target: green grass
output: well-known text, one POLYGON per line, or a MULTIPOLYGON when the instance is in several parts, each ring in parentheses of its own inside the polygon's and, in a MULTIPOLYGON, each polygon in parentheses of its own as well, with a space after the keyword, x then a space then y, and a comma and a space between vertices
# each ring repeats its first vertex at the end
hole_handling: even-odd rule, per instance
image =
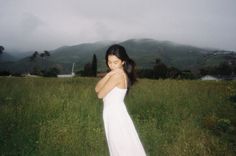
MULTIPOLYGON (((0 155, 53 155, 57 156, 64 155, 109 156, 104 130, 102 116, 102 100, 97 99, 94 88, 98 78, 83 78, 81 77, 60 79, 56 78, 29 78, 11 77, 13 78, 0 77, 0 155)), ((230 100, 231 97, 236 95, 236 82, 230 81, 221 81, 217 82, 213 81, 181 80, 157 80, 139 79, 138 83, 133 86, 125 100, 127 108, 134 123, 147 154, 151 156, 159 155, 168 156, 187 156, 191 155, 195 156, 236 155, 236 103, 230 100)))

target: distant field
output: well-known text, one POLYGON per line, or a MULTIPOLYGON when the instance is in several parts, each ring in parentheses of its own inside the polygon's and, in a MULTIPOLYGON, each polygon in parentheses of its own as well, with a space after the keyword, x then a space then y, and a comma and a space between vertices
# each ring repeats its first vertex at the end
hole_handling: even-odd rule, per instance
MULTIPOLYGON (((80 77, 72 78, 42 78, 0 77, 0 155, 33 155, 54 156, 66 155, 70 156, 74 155, 85 156, 109 156, 105 136, 102 117, 102 100, 97 99, 94 89, 94 87, 98 79, 94 78, 84 78, 80 77)), ((148 155, 153 156, 213 156, 217 155, 222 156, 227 156, 236 155, 236 81, 221 81, 217 82, 213 81, 183 80, 157 80, 139 79, 139 82, 132 87, 129 94, 125 100, 127 108, 139 134, 141 140, 148 155)))

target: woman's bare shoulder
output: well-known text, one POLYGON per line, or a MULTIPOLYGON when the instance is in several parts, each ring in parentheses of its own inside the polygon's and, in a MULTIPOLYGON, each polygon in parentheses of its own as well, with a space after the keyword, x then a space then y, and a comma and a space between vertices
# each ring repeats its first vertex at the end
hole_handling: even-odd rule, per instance
POLYGON ((124 72, 120 72, 112 75, 114 77, 110 78, 112 79, 112 81, 116 82, 123 83, 124 79, 125 76, 126 78, 126 74, 124 72))
POLYGON ((115 80, 118 80, 122 78, 123 74, 124 73, 116 73, 112 75, 111 78, 115 80))

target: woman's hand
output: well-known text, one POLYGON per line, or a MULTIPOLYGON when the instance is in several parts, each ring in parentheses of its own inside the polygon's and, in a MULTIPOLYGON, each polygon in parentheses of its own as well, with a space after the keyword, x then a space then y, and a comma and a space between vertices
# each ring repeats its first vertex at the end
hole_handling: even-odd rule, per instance
POLYGON ((116 69, 115 69, 111 71, 108 73, 107 72, 107 76, 109 76, 109 77, 115 74, 124 72, 123 69, 118 68, 116 69))

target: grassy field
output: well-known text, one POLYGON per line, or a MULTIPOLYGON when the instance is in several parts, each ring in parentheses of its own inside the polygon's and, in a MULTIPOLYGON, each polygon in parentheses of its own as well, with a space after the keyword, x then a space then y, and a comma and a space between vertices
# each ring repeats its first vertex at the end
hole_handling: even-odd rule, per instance
MULTIPOLYGON (((61 156, 59 155, 105 156, 109 156, 104 130, 102 116, 102 100, 97 99, 94 89, 94 87, 98 79, 94 78, 40 78, 0 77, 0 155, 26 155, 61 156)), ((221 81, 217 82, 213 81, 181 80, 157 80, 139 79, 138 83, 133 86, 125 100, 126 106, 135 125, 147 154, 151 156, 213 156, 217 155, 222 156, 227 156, 236 155, 236 82, 228 81, 221 81)))

